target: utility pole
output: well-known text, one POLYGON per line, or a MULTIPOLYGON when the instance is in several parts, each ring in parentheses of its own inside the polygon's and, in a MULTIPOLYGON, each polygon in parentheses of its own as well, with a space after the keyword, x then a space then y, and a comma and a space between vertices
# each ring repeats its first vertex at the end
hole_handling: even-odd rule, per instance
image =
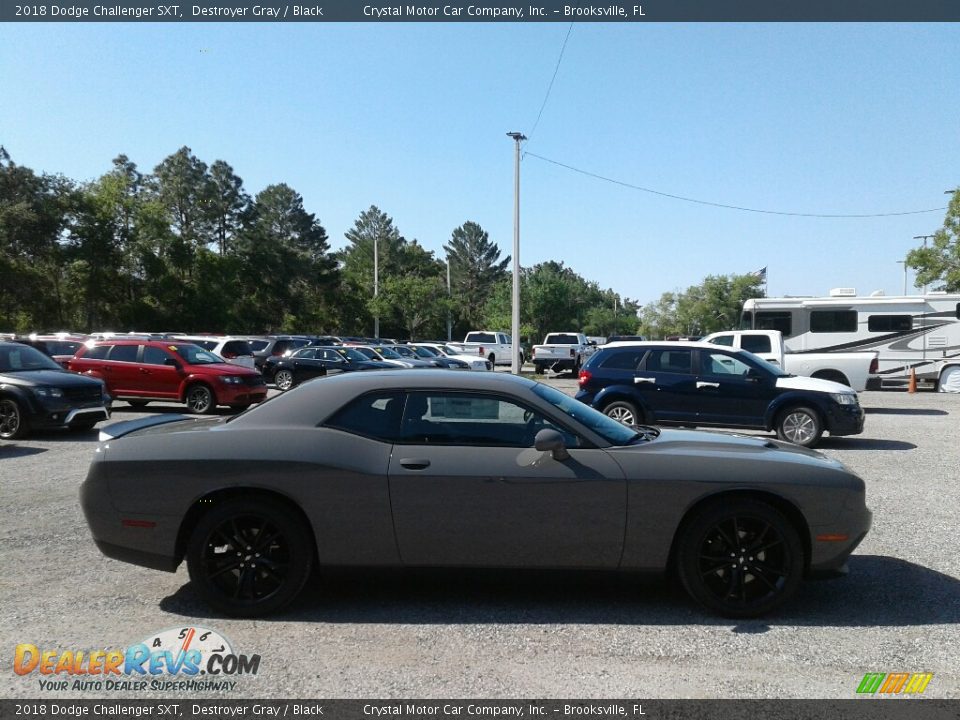
MULTIPOLYGON (((927 240, 935 237, 935 235, 929 235, 914 236, 913 239, 923 239, 923 248, 926 249, 927 247, 927 240)), ((927 291, 927 287, 925 283, 922 290, 923 294, 926 295, 927 291)))
MULTIPOLYGON (((449 254, 446 258, 446 280, 448 295, 448 303, 452 301, 451 287, 450 264, 449 254)), ((448 304, 447 319, 447 340, 448 342, 452 340, 452 319, 450 306, 448 304)))
POLYGON ((896 261, 896 262, 903 265, 904 272, 903 291, 903 295, 906 296, 907 294, 907 261, 905 260, 896 261))
MULTIPOLYGON (((375 234, 373 241, 374 245, 374 299, 376 300, 378 296, 378 238, 375 234)), ((375 316, 374 337, 379 338, 379 316, 378 311, 375 311, 375 316)))
POLYGON ((512 314, 512 353, 511 372, 516 375, 521 371, 519 360, 520 354, 520 277, 519 250, 520 216, 519 211, 520 173, 520 143, 528 138, 521 133, 517 132, 510 132, 506 134, 515 140, 515 173, 514 196, 514 234, 513 257, 512 314))

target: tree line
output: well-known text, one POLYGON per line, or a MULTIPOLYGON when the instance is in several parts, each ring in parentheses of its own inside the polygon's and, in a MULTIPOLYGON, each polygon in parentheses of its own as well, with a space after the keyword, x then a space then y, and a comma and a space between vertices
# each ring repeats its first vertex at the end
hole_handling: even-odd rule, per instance
MULTIPOLYGON (((391 217, 374 205, 359 214, 340 251, 331 251, 328 233, 297 191, 285 183, 273 184, 252 196, 230 164, 220 159, 208 165, 183 146, 146 174, 124 154, 114 159, 109 172, 85 184, 16 164, 0 146, 0 331, 23 332, 68 329, 77 331, 120 330, 249 333, 332 333, 371 335, 378 324, 381 336, 404 338, 445 337, 448 317, 455 337, 477 328, 509 329, 511 283, 509 261, 479 224, 469 221, 454 229, 444 247, 445 259, 403 236, 391 217), (374 251, 379 278, 374 298, 374 251)), ((534 342, 550 330, 577 329, 595 335, 637 332, 639 304, 578 275, 562 263, 550 261, 521 269, 521 335, 534 342)))

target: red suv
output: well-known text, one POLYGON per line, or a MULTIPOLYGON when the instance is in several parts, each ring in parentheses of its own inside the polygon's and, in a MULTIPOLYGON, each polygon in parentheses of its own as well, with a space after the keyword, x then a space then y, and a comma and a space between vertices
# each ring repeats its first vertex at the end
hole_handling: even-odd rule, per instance
POLYGON ((227 405, 236 410, 243 410, 251 404, 266 399, 267 390, 262 376, 256 371, 232 364, 194 344, 182 341, 117 339, 101 341, 81 348, 69 363, 69 370, 102 379, 112 397, 125 400, 134 407, 143 407, 152 399, 185 403, 193 413, 211 414, 218 405, 227 405))

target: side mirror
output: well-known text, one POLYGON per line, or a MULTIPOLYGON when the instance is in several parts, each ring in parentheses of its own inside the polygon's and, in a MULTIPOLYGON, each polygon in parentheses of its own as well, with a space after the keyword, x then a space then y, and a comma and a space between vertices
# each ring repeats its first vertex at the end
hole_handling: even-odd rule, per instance
POLYGON ((757 370, 752 368, 747 371, 746 376, 746 380, 750 382, 758 383, 763 380, 763 375, 757 370))
POLYGON ((182 370, 182 365, 177 359, 173 358, 167 358, 165 361, 165 365, 174 367, 178 370, 182 370))
POLYGON ((557 430, 546 428, 539 431, 535 437, 535 449, 539 451, 550 451, 554 459, 560 461, 566 460, 570 457, 565 445, 563 437, 557 430))
POLYGON ((595 347, 597 346, 597 342, 593 340, 592 340, 588 342, 588 345, 591 346, 595 347))

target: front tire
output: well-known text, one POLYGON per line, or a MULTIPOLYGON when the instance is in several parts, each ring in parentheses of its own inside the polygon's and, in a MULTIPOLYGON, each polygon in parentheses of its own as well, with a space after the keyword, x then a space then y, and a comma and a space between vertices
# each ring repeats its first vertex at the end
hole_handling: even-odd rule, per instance
POLYGON ((293 376, 291 370, 281 369, 275 373, 274 382, 277 388, 282 391, 287 391, 293 387, 293 376))
POLYGON ((186 403, 191 412, 198 414, 212 414, 216 408, 216 401, 211 389, 205 385, 201 384, 196 384, 188 388, 186 395, 186 403))
POLYGON ((778 416, 776 427, 777 434, 780 439, 803 447, 813 447, 820 440, 823 430, 823 424, 817 411, 811 408, 799 406, 786 409, 778 416))
POLYGON ((28 423, 17 401, 11 398, 2 398, 0 401, 0 439, 11 440, 25 437, 29 431, 28 423))
POLYGON ((614 401, 605 406, 603 410, 604 414, 621 423, 628 426, 640 424, 642 417, 637 408, 633 403, 626 401, 614 401))
POLYGON ((256 617, 277 611, 295 598, 309 577, 313 555, 311 536, 303 521, 285 505, 269 498, 245 499, 239 498, 224 502, 202 517, 191 535, 187 552, 187 562, 190 579, 198 595, 216 610, 236 617, 256 617))
POLYGON ((784 603, 796 592, 802 579, 804 562, 803 548, 797 531, 784 515, 765 503, 750 499, 736 499, 711 504, 699 512, 682 528, 676 555, 676 568, 682 584, 690 596, 709 610, 730 618, 751 618, 770 612, 784 603))

